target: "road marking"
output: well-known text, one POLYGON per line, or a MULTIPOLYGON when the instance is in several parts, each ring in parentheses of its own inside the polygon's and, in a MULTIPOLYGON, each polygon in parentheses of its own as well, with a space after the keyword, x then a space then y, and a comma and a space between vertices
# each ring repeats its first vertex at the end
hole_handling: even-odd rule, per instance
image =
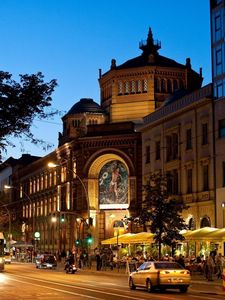
MULTIPOLYGON (((48 289, 56 291, 63 293, 66 293, 72 295, 80 296, 84 296, 91 299, 102 300, 102 298, 98 298, 96 297, 83 294, 83 295, 79 293, 79 294, 74 292, 66 291, 68 290, 59 289, 51 287, 45 286, 35 283, 30 283, 29 281, 29 285, 37 286, 39 287, 48 289)), ((17 280, 19 279, 10 278, 10 279, 15 281, 17 282, 26 283, 27 285, 27 281, 17 280)))
MULTIPOLYGON (((51 281, 48 282, 54 285, 58 285, 71 288, 76 288, 87 291, 103 294, 120 297, 121 298, 125 298, 129 299, 140 300, 140 297, 135 297, 118 294, 100 291, 101 290, 91 289, 84 287, 77 286, 64 284, 60 283, 56 283, 51 281)), ((59 289, 41 285, 36 283, 30 283, 29 281, 29 284, 36 286, 61 292, 64 292, 69 294, 83 296, 93 299, 102 300, 102 298, 92 297, 94 296, 89 296, 85 294, 80 294, 59 289)), ((46 280, 44 280, 28 277, 27 276, 13 275, 22 278, 26 278, 32 280, 46 283, 46 280)), ((12 278, 9 276, 10 277, 9 279, 19 282, 28 284, 27 283, 27 281, 23 281, 18 279, 12 278)), ((169 299, 174 300, 174 298, 166 298, 169 299)))
MULTIPOLYGON (((116 293, 112 293, 108 292, 89 288, 80 286, 77 286, 73 284, 69 285, 70 284, 56 283, 58 282, 48 281, 53 285, 57 285, 72 288, 76 288, 81 290, 93 292, 103 294, 129 299, 139 300, 141 299, 139 296, 137 297, 130 295, 123 295, 116 293)), ((57 292, 65 293, 78 296, 83 296, 92 299, 98 300, 102 300, 102 298, 98 298, 93 296, 89 296, 85 294, 82 294, 61 289, 59 289, 52 287, 44 286, 37 283, 29 283, 29 284, 40 287, 52 290, 59 291, 57 292)), ((158 295, 154 293, 154 298, 171 300, 175 300, 174 295, 168 295, 158 294, 158 295)), ((207 300, 215 300, 215 298, 212 298, 205 295, 192 295, 188 294, 187 295, 193 297, 191 298, 195 298, 207 300)), ((24 279, 26 278, 35 281, 42 282, 46 283, 46 280, 44 280, 36 278, 32 278, 27 276, 17 275, 14 274, 13 276, 18 277, 24 279)), ((27 281, 23 281, 18 279, 12 278, 10 277, 12 276, 6 276, 10 279, 19 282, 28 284, 27 283, 27 281)), ((149 294, 150 293, 145 294, 148 296, 149 294)), ((175 295, 179 297, 179 294, 175 295)), ((128 290, 127 292, 132 292, 128 290)), ((145 292, 144 290, 141 291, 145 292)))

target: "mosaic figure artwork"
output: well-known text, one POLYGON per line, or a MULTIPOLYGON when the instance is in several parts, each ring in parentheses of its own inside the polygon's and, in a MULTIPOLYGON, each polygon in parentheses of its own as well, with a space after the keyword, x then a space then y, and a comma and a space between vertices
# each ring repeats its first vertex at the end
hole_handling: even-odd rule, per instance
POLYGON ((125 165, 121 162, 117 160, 113 160, 104 165, 101 170, 99 174, 99 194, 100 208, 128 208, 128 173, 125 165))

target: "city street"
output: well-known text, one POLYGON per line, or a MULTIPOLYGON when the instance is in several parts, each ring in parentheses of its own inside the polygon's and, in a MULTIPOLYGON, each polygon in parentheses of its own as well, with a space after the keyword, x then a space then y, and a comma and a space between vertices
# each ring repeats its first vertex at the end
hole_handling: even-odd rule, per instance
POLYGON ((182 294, 176 290, 172 291, 148 293, 144 290, 138 289, 134 291, 129 291, 127 280, 127 275, 121 272, 115 271, 101 271, 97 272, 94 270, 80 270, 75 274, 66 274, 60 266, 55 270, 36 269, 33 264, 21 264, 13 262, 11 265, 6 265, 5 271, 0 274, 0 288, 1 300, 15 299, 20 300, 33 299, 31 300, 42 299, 54 300, 63 299, 105 299, 109 300, 124 299, 158 299, 162 300, 181 299, 202 299, 206 300, 217 299, 224 299, 225 292, 222 291, 221 281, 219 282, 208 283, 199 279, 195 278, 189 289, 187 294, 182 294))

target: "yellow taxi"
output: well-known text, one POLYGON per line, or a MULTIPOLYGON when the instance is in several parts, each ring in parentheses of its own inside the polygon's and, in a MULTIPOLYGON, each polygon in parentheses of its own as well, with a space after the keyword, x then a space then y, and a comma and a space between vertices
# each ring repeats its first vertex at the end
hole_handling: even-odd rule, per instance
POLYGON ((152 292, 156 289, 166 290, 164 289, 179 289, 183 293, 187 292, 188 288, 190 284, 191 280, 190 272, 182 266, 176 262, 162 261, 147 261, 149 262, 144 262, 141 266, 134 271, 129 274, 129 285, 130 289, 135 289, 136 287, 140 287, 145 288, 148 292, 152 292))

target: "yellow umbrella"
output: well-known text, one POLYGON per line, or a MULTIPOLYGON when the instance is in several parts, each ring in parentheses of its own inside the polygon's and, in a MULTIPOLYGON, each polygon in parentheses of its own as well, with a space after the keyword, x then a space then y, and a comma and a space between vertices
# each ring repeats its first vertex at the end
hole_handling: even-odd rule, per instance
POLYGON ((203 240, 208 240, 210 235, 218 230, 217 228, 208 227, 204 227, 193 231, 189 231, 183 234, 186 240, 192 240, 196 241, 203 240))
POLYGON ((101 241, 101 244, 104 245, 108 245, 117 244, 117 243, 119 244, 124 243, 124 239, 127 237, 134 235, 135 234, 129 233, 121 235, 120 234, 117 238, 117 236, 101 241))
POLYGON ((208 238, 211 240, 225 240, 225 228, 221 228, 223 229, 218 229, 208 234, 208 238))
POLYGON ((135 234, 131 236, 127 237, 126 238, 124 242, 124 243, 131 244, 140 244, 153 243, 154 241, 154 234, 149 232, 141 232, 136 234, 135 234))

